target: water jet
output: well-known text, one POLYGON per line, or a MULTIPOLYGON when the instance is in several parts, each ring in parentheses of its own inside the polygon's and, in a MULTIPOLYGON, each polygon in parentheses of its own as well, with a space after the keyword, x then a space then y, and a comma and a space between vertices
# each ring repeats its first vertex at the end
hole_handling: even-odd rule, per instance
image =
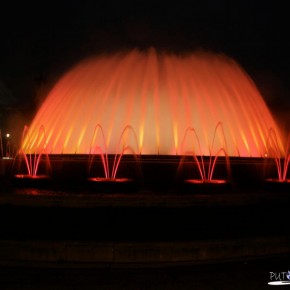
MULTIPOLYGON (((28 187, 41 187, 47 184, 51 177, 51 168, 50 159, 47 153, 45 148, 46 144, 45 131, 43 126, 41 126, 38 132, 37 139, 32 142, 36 142, 36 146, 33 152, 26 153, 22 148, 20 148, 15 158, 14 163, 16 173, 14 174, 13 178, 15 186, 28 187)), ((25 126, 23 131, 22 142, 24 138, 30 143, 31 141, 29 137, 27 137, 28 128, 29 127, 25 126)))
POLYGON ((290 133, 289 135, 286 144, 284 153, 282 152, 278 144, 276 132, 271 128, 269 131, 268 141, 267 144, 268 152, 267 157, 265 161, 266 173, 265 184, 265 188, 272 190, 279 191, 289 191, 290 187, 290 179, 287 178, 288 170, 290 159, 290 133), (267 166, 271 161, 275 163, 275 166, 269 167, 273 169, 271 171, 267 166))

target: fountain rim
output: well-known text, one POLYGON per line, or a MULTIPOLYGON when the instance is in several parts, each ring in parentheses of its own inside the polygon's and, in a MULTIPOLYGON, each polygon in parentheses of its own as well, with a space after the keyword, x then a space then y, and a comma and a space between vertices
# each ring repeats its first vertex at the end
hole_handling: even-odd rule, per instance
MULTIPOLYGON (((126 153, 122 155, 122 159, 129 159, 133 157, 138 157, 140 161, 162 161, 166 160, 171 161, 180 161, 180 159, 191 159, 194 155, 198 158, 204 158, 204 161, 208 161, 210 158, 214 158, 217 156, 217 160, 226 160, 227 157, 232 162, 262 161, 269 160, 274 160, 278 157, 264 156, 257 157, 247 156, 235 156, 213 155, 207 155, 183 154, 185 155, 177 154, 173 155, 167 154, 169 155, 161 154, 128 154, 126 153)), ((88 154, 70 153, 69 154, 65 153, 57 154, 41 153, 44 159, 48 157, 52 160, 59 160, 63 159, 66 160, 83 160, 88 158, 91 156, 97 157, 103 155, 98 153, 94 154, 86 153, 88 154)), ((110 160, 114 159, 116 155, 121 155, 118 153, 115 154, 109 153, 106 155, 110 160)), ((13 158, 2 158, 2 160, 14 160, 21 157, 22 154, 18 154, 13 158)), ((31 155, 32 157, 39 156, 39 154, 33 153, 26 153, 27 156, 31 155)), ((280 157, 279 159, 284 160, 284 157, 280 157)))

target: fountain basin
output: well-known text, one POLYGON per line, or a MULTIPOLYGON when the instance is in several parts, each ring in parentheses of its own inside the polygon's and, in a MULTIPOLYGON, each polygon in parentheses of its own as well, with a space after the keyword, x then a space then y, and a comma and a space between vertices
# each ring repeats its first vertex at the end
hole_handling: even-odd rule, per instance
POLYGON ((184 180, 183 188, 185 192, 192 193, 212 193, 221 192, 219 193, 225 192, 231 189, 231 185, 230 181, 222 179, 203 180, 197 179, 186 179, 188 180, 184 180))
MULTIPOLYGON (((9 163, 4 171, 2 179, 13 185, 35 187, 50 186, 56 189, 67 189, 75 191, 82 191, 87 189, 91 192, 122 192, 126 191, 130 192, 142 190, 154 192, 168 193, 184 191, 190 193, 194 192, 200 188, 208 192, 223 191, 228 191, 229 189, 249 191, 255 190, 268 189, 265 184, 277 184, 274 182, 265 182, 265 177, 275 170, 275 162, 267 159, 267 165, 264 158, 245 158, 241 157, 229 158, 231 172, 230 176, 227 172, 226 159, 220 158, 217 160, 211 182, 202 182, 196 165, 194 161, 190 162, 181 163, 183 156, 145 155, 141 155, 137 162, 132 155, 124 155, 121 162, 115 179, 104 178, 104 173, 101 161, 96 160, 91 175, 88 175, 89 156, 76 154, 72 155, 59 154, 61 155, 49 155, 51 166, 51 175, 46 175, 43 171, 34 178, 25 174, 19 174, 18 167, 14 166, 9 163)), ((204 158, 204 164, 206 168, 209 162, 208 158, 204 158)), ((113 162, 115 156, 109 156, 109 164, 113 162)), ((17 160, 13 163, 17 165, 17 160)))
POLYGON ((13 177, 13 185, 17 187, 22 187, 41 188, 46 187, 50 184, 51 178, 49 175, 40 175, 20 174, 15 174, 13 177))
POLYGON ((267 191, 276 192, 290 192, 290 179, 284 179, 286 180, 275 178, 267 179, 266 179, 264 183, 264 187, 267 191))
POLYGON ((136 181, 134 179, 126 178, 109 178, 95 177, 91 177, 87 179, 88 183, 88 187, 91 191, 101 193, 122 193, 127 192, 125 193, 135 192, 138 190, 138 186, 136 181))

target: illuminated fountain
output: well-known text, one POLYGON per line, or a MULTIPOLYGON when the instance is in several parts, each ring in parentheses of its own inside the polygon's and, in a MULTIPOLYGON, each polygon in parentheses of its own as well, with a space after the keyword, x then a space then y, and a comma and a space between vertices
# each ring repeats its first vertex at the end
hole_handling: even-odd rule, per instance
POLYGON ((26 139, 28 146, 33 146, 33 153, 30 149, 27 153, 21 148, 18 153, 16 157, 15 164, 18 173, 14 175, 14 179, 18 185, 23 185, 27 186, 40 185, 44 184, 50 178, 51 172, 50 158, 46 152, 46 144, 45 131, 43 126, 40 127, 37 134, 37 138, 32 140, 28 134, 28 128, 26 125, 23 131, 22 139, 26 139))
POLYGON ((91 142, 90 151, 89 157, 88 170, 89 181, 97 184, 97 189, 104 191, 114 191, 115 187, 120 191, 120 185, 126 185, 125 189, 129 190, 128 184, 132 185, 133 180, 129 178, 117 178, 117 174, 120 164, 122 158, 126 152, 130 152, 135 159, 137 166, 139 161, 136 151, 134 151, 133 146, 128 144, 128 134, 131 132, 133 136, 135 147, 137 150, 139 148, 136 135, 132 127, 128 125, 122 130, 119 141, 116 148, 115 155, 113 158, 112 170, 110 170, 110 159, 107 152, 107 147, 106 140, 102 126, 99 124, 97 124, 94 131, 93 137, 91 142), (100 157, 104 173, 104 177, 96 176, 94 175, 96 174, 92 168, 96 157, 100 157), (116 187, 116 183, 118 186, 116 187))
POLYGON ((290 159, 290 135, 289 133, 288 139, 286 143, 285 152, 281 152, 281 150, 278 143, 278 140, 276 132, 271 128, 269 131, 268 141, 267 144, 268 150, 267 159, 269 158, 274 160, 276 169, 276 178, 267 178, 265 182, 269 185, 280 184, 280 186, 284 188, 288 184, 290 184, 290 179, 287 179, 287 176, 290 159))
MULTIPOLYGON (((139 156, 145 180, 147 175, 156 175, 167 182, 171 179, 185 153, 183 151, 184 133, 198 136, 198 151, 192 150, 192 155, 199 168, 202 182, 214 182, 213 172, 217 162, 224 154, 227 168, 228 160, 234 158, 263 158, 267 152, 267 139, 269 128, 273 128, 277 136, 276 146, 283 152, 283 138, 270 112, 252 80, 234 60, 224 55, 201 51, 182 55, 158 52, 154 48, 146 51, 134 50, 127 52, 96 56, 82 61, 66 73, 54 86, 34 118, 22 143, 21 150, 26 154, 36 153, 39 149, 38 144, 45 144, 46 153, 73 159, 77 156, 88 156, 90 173, 95 160, 100 159, 106 180, 116 180, 118 166, 125 162, 124 157, 130 155, 134 152, 139 156), (216 147, 209 133, 214 129, 222 146, 216 147), (171 175, 166 177, 164 172, 169 170, 167 164, 174 163, 171 175), (109 156, 114 156, 112 170, 109 170, 109 156), (47 134, 39 134, 39 129, 42 125, 47 134), (204 160, 209 160, 209 166, 206 173, 204 160), (217 127, 222 129, 222 133, 216 133, 217 127), (162 167, 165 159, 171 161, 162 167), (154 166, 158 167, 155 171, 154 166)), ((97 180, 98 176, 88 176, 97 180)))
POLYGON ((192 179, 186 179, 184 182, 190 185, 195 185, 195 191, 197 186, 202 186, 202 190, 206 186, 212 190, 214 185, 216 187, 222 188, 230 182, 230 161, 227 152, 227 144, 225 139, 223 127, 220 122, 215 126, 214 134, 209 152, 211 152, 206 163, 205 157, 201 150, 200 142, 198 137, 194 128, 189 127, 186 131, 182 144, 182 153, 183 157, 180 162, 179 169, 184 165, 184 160, 188 155, 192 156, 195 164, 198 170, 199 178, 192 179), (214 171, 218 158, 222 153, 225 158, 226 172, 226 176, 222 179, 214 179, 213 176, 214 171), (219 140, 222 141, 221 145, 215 144, 216 137, 219 127, 220 129, 219 140), (185 150, 185 146, 188 142, 192 150, 185 150), (189 142, 189 136, 192 136, 192 138, 189 142), (194 148, 197 147, 198 151, 194 148))

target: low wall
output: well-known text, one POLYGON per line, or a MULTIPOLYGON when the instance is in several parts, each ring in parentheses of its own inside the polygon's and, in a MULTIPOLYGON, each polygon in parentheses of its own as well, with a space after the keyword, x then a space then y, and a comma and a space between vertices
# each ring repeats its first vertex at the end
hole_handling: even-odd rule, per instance
POLYGON ((148 242, 144 243, 124 242, 57 241, 0 241, 0 265, 36 266, 55 267, 61 266, 72 267, 136 267, 186 265, 194 265, 204 263, 223 262, 240 260, 245 261, 251 259, 255 259, 290 254, 290 239, 283 237, 276 237, 274 238, 259 238, 232 240, 215 240, 184 242, 148 242))

